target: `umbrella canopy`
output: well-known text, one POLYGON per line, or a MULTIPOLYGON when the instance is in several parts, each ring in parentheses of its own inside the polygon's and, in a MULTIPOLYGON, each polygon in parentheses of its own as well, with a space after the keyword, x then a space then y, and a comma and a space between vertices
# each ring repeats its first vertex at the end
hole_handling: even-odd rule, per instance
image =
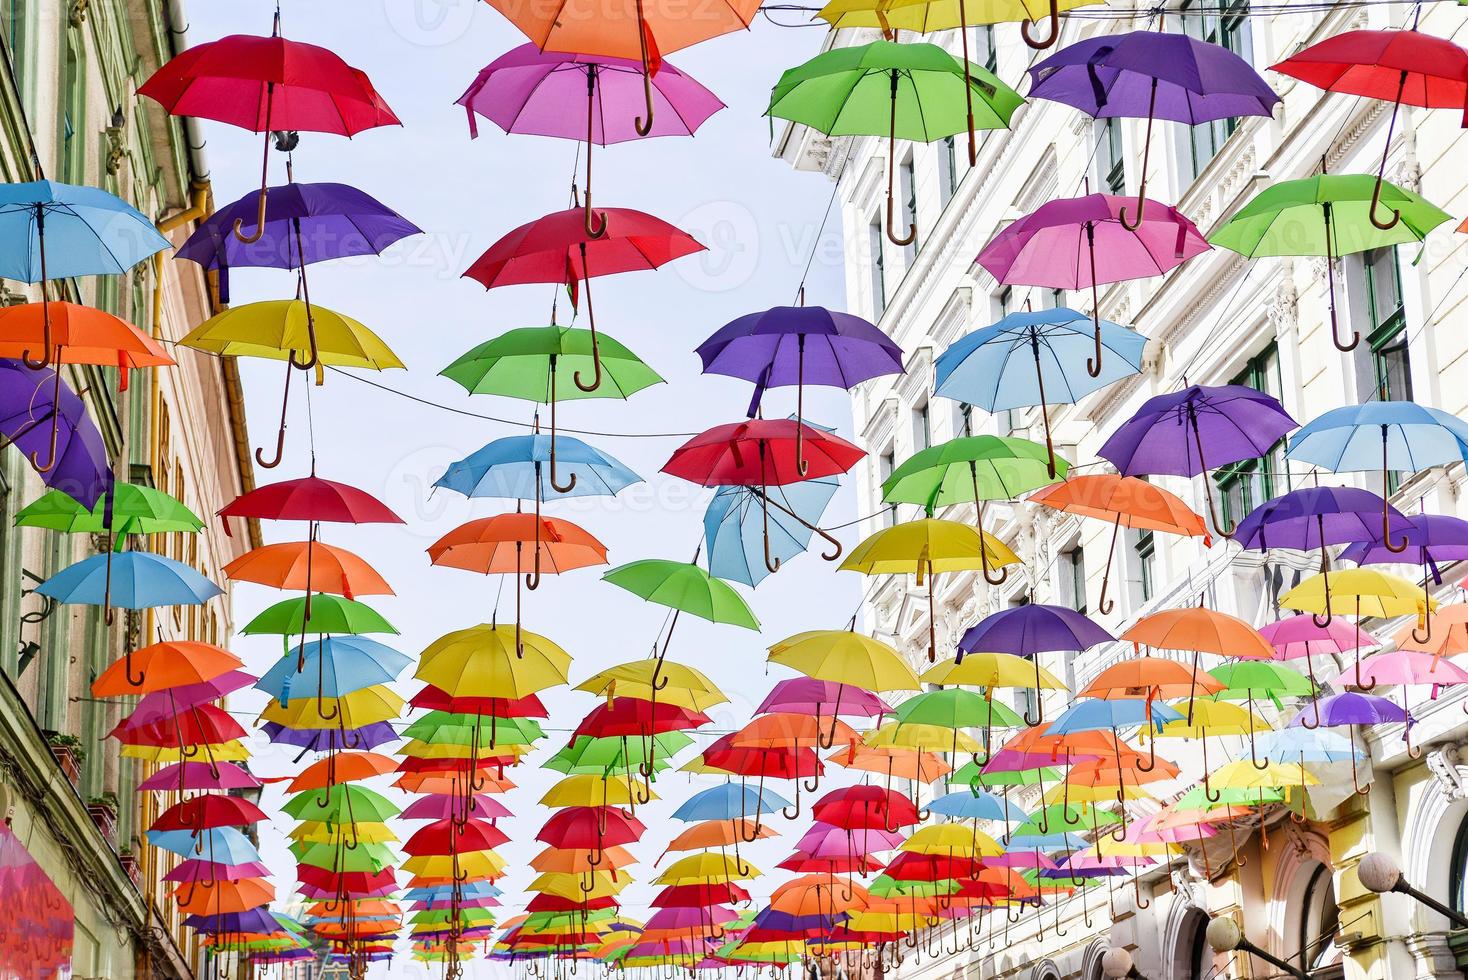
POLYGON ((118 389, 127 390, 130 369, 170 366, 176 362, 157 341, 134 325, 102 310, 66 302, 50 302, 39 304, 27 303, 0 309, 0 358, 22 359, 32 351, 50 350, 52 364, 91 364, 116 367, 119 371, 118 389))
POLYGON ((358 595, 393 595, 393 590, 377 571, 351 551, 313 540, 267 544, 249 551, 226 564, 223 571, 231 580, 249 582, 283 590, 330 593, 351 599, 358 595))
POLYGON ((756 587, 771 572, 764 560, 764 547, 767 542, 773 564, 779 565, 804 551, 815 534, 832 543, 833 550, 822 553, 834 561, 840 554, 841 544, 817 526, 822 513, 839 488, 839 479, 835 475, 817 479, 804 480, 768 490, 753 487, 725 486, 717 490, 704 515, 704 540, 711 575, 756 587))
MULTIPOLYGON (((963 664, 965 655, 977 652, 995 652, 1033 658, 1037 688, 1043 686, 1039 653, 1079 652, 1101 643, 1115 640, 1108 632, 1082 614, 1062 606, 1030 603, 994 613, 966 631, 959 640, 957 664, 963 664)), ((1043 702, 1038 698, 1036 719, 1025 717, 1026 724, 1036 725, 1043 721, 1043 702)))
POLYGON ((28 368, 26 360, 0 360, 0 437, 5 445, 13 445, 25 456, 46 485, 60 491, 91 508, 115 483, 103 438, 80 397, 63 382, 58 371, 28 368))
POLYGON ((201 605, 224 591, 188 566, 169 558, 145 552, 128 551, 117 554, 110 571, 110 595, 108 589, 109 555, 93 555, 62 570, 36 588, 36 593, 65 604, 110 605, 136 609, 167 605, 201 605))
POLYGON ((603 579, 651 602, 714 622, 740 626, 758 631, 759 625, 744 599, 728 584, 712 576, 698 565, 661 559, 645 559, 616 567, 605 573, 603 579))
MULTIPOLYGON (((1054 457, 1049 448, 1021 438, 982 435, 956 438, 918 451, 896 468, 882 484, 884 501, 919 504, 930 517, 937 508, 965 502, 975 503, 981 510, 979 522, 982 525, 982 504, 988 500, 1014 500, 1027 491, 1064 477, 1069 467, 1065 460, 1054 457)), ((1001 577, 990 584, 1001 584, 1001 577)))
POLYGON ((535 434, 505 437, 487 444, 463 459, 452 463, 434 486, 450 489, 469 497, 496 497, 540 501, 561 496, 615 495, 628 486, 641 482, 641 478, 617 460, 578 439, 560 436, 556 445, 561 472, 570 476, 563 491, 549 481, 549 466, 552 444, 548 435, 535 434))

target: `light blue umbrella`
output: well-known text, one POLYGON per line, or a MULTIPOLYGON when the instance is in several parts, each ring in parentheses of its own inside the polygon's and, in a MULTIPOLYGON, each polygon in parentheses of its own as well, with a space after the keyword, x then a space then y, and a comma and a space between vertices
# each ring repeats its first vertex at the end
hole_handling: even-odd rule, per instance
POLYGON ((435 901, 451 897, 456 890, 461 897, 470 898, 496 897, 502 894, 499 888, 487 881, 473 881, 455 885, 424 886, 408 889, 402 898, 406 901, 435 901))
MULTIPOLYGON (((1363 472, 1381 469, 1384 487, 1390 471, 1413 473, 1434 466, 1468 460, 1468 424, 1446 412, 1407 401, 1378 401, 1332 409, 1308 423, 1291 437, 1286 458, 1313 464, 1333 472, 1363 472)), ((1392 541, 1389 505, 1383 492, 1383 522, 1382 541, 1393 554, 1405 551, 1409 543, 1392 541)))
POLYGON ((127 551, 112 556, 110 598, 108 594, 108 554, 93 555, 62 570, 36 588, 35 592, 64 604, 109 605, 132 609, 172 605, 199 605, 221 594, 223 590, 186 564, 149 552, 127 551))
POLYGON ((572 496, 614 495, 627 486, 642 481, 640 477, 618 461, 580 440, 558 434, 556 445, 558 475, 569 482, 569 473, 576 476, 575 486, 567 492, 558 491, 549 480, 549 461, 552 442, 548 435, 533 434, 501 438, 490 443, 463 459, 452 464, 434 486, 450 489, 470 497, 494 497, 540 501, 572 496))
MULTIPOLYGON (((764 559, 764 513, 761 508, 760 493, 766 494, 770 507, 768 511, 769 552, 775 565, 804 551, 814 533, 821 515, 839 487, 839 479, 834 476, 765 489, 734 486, 719 488, 703 517, 710 573, 717 577, 755 586, 771 573, 764 559)), ((840 546, 836 543, 836 556, 840 555, 840 546)))
POLYGON ((672 814, 673 818, 684 821, 733 820, 756 814, 772 813, 790 805, 789 802, 770 790, 730 782, 702 791, 691 797, 672 814))
POLYGON ((1016 312, 951 344, 935 361, 935 393, 994 412, 1040 405, 1053 471, 1054 451, 1046 405, 1075 403, 1091 393, 1139 371, 1147 338, 1131 329, 1109 321, 1093 322, 1091 317, 1067 308, 1016 312), (1115 356, 1101 359, 1098 376, 1091 376, 1089 366, 1103 348, 1115 356))
POLYGON ((1312 730, 1302 727, 1288 727, 1261 733, 1256 740, 1262 757, 1276 763, 1331 763, 1364 760, 1364 754, 1349 737, 1326 729, 1312 730))
POLYGON ((1023 809, 983 790, 950 792, 932 801, 929 807, 930 812, 956 819, 1008 820, 1026 821, 1028 816, 1023 809))
POLYGON ((148 830, 146 836, 151 845, 186 858, 197 857, 217 864, 236 865, 263 861, 256 848, 242 832, 232 827, 217 827, 196 833, 185 830, 160 831, 148 830))
POLYGON ((1012 835, 1006 842, 1007 853, 1031 851, 1051 852, 1063 850, 1080 850, 1089 846, 1089 842, 1077 834, 1069 832, 1053 832, 1045 834, 1012 835))
POLYGON ((1182 714, 1164 703, 1138 698, 1110 698, 1106 699, 1087 699, 1076 702, 1058 717, 1047 730, 1048 734, 1057 735, 1084 731, 1121 729, 1151 724, 1158 732, 1168 722, 1184 718, 1182 714))
POLYGON ((325 637, 298 645, 286 656, 271 667, 254 686, 277 699, 284 708, 294 692, 296 696, 339 697, 374 685, 390 683, 412 662, 409 657, 380 642, 361 636, 346 635, 325 637))

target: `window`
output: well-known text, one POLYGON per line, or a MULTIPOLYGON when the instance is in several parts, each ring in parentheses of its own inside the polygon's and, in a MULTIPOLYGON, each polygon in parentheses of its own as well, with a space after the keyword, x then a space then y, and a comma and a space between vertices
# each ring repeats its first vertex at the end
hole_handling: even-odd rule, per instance
POLYGON ((1371 355, 1376 396, 1383 400, 1412 400, 1412 390, 1408 346, 1408 334, 1402 296, 1400 267, 1396 246, 1362 252, 1362 269, 1365 282, 1365 332, 1371 355))
POLYGON ((1087 613, 1086 590, 1086 574, 1083 548, 1078 545, 1062 554, 1062 569, 1066 579, 1065 585, 1067 592, 1070 606, 1076 611, 1083 614, 1087 613))
MULTIPOLYGON (((1183 32, 1206 43, 1220 45, 1252 64, 1252 44, 1247 15, 1248 0, 1184 0, 1181 7, 1183 32)), ((1189 136, 1188 152, 1184 155, 1190 178, 1195 179, 1218 152, 1238 125, 1238 118, 1233 117, 1185 128, 1189 136)))
MULTIPOLYGON (((902 228, 897 232, 901 235, 906 235, 909 227, 915 228, 917 213, 916 186, 913 157, 910 153, 899 165, 898 186, 902 204, 901 211, 902 228)), ((905 259, 910 263, 915 256, 918 248, 918 240, 915 234, 912 241, 903 247, 905 259)))
POLYGON ((1185 965, 1188 972, 1181 974, 1193 980, 1203 980, 1213 974, 1213 952, 1207 940, 1206 932, 1209 919, 1205 914, 1195 909, 1190 909, 1184 923, 1187 961, 1185 965))
POLYGON ((1335 943, 1335 935, 1339 927, 1339 910, 1334 891, 1332 870, 1324 864, 1316 864, 1304 892, 1297 940, 1298 960, 1302 969, 1311 973, 1338 961, 1342 954, 1335 943))
POLYGON ((1065 289, 1051 289, 1043 290, 1041 294, 1041 299, 1042 309, 1048 310, 1061 308, 1066 305, 1065 289))
POLYGON ((1468 912, 1468 818, 1460 824, 1455 836, 1449 873, 1449 890, 1448 897, 1450 906, 1458 912, 1468 912))
POLYGON ((914 451, 918 451, 928 448, 932 445, 932 437, 929 405, 926 401, 913 409, 913 429, 914 451))
POLYGON ((1125 157, 1122 131, 1120 121, 1114 118, 1096 120, 1098 150, 1097 155, 1098 177, 1105 193, 1116 195, 1124 195, 1126 191, 1125 157))
POLYGON ((995 30, 992 24, 980 25, 975 30, 975 45, 974 49, 977 62, 990 72, 997 72, 997 46, 995 36, 995 30))
MULTIPOLYGON (((892 474, 895 468, 895 451, 890 450, 881 454, 878 461, 878 477, 880 482, 884 483, 892 474)), ((884 524, 889 527, 897 523, 897 503, 889 503, 884 511, 884 524)))
POLYGON ((996 319, 1001 319, 1011 311, 1013 299, 1013 292, 1012 287, 1008 285, 1004 285, 996 295, 994 301, 997 312, 996 319))
POLYGON ((79 34, 73 30, 68 32, 65 48, 60 104, 59 137, 60 141, 59 158, 62 180, 80 184, 85 181, 84 138, 79 131, 85 124, 85 72, 81 61, 80 46, 82 42, 79 34))
MULTIPOLYGON (((1228 525, 1236 523, 1261 503, 1289 490, 1290 484, 1285 457, 1285 438, 1272 445, 1264 456, 1219 468, 1213 476, 1221 499, 1222 519, 1228 525)), ((1265 349, 1247 362, 1243 371, 1231 379, 1230 383, 1247 386, 1279 398, 1283 392, 1277 345, 1271 342, 1265 349)))
POLYGON ((941 141, 938 147, 938 158, 940 205, 945 207, 955 194, 959 181, 957 159, 957 148, 954 136, 948 136, 941 141))
POLYGON ((1155 594, 1155 548, 1153 531, 1139 531, 1133 546, 1137 561, 1140 600, 1144 603, 1151 600, 1155 594))
POLYGON ((885 284, 883 250, 883 232, 880 211, 870 222, 868 228, 868 254, 871 278, 870 285, 873 320, 879 319, 885 307, 885 284))

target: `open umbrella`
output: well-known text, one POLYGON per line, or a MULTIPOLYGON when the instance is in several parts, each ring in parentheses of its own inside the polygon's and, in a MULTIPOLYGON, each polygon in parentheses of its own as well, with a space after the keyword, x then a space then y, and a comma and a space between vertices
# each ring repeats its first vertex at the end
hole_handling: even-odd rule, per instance
POLYGON ((1164 610, 1143 617, 1121 634, 1118 639, 1159 649, 1184 651, 1193 653, 1193 682, 1186 695, 1189 700, 1189 721, 1191 725, 1199 656, 1202 652, 1224 657, 1267 660, 1274 658, 1274 650, 1248 622, 1236 617, 1199 606, 1164 610))
POLYGON ((114 479, 103 438, 80 397, 61 381, 59 372, 48 368, 31 369, 20 360, 0 360, 0 448, 13 444, 29 461, 47 486, 60 490, 89 508, 113 485, 114 479))
MULTIPOLYGON (((1416 616, 1418 629, 1424 628, 1430 615, 1437 607, 1437 601, 1419 592, 1415 583, 1397 576, 1367 568, 1338 570, 1330 575, 1314 575, 1279 597, 1279 606, 1312 613, 1315 626, 1328 626, 1337 614, 1356 616, 1357 630, 1362 617, 1387 618, 1405 615, 1416 616)), ((1358 642, 1356 685, 1364 690, 1371 690, 1375 685, 1362 680, 1359 648, 1368 644, 1358 642)))
MULTIPOLYGON (((964 632, 958 643, 958 664, 963 664, 965 655, 981 652, 1006 653, 1033 659, 1037 688, 1044 686, 1039 659, 1041 652, 1063 652, 1078 653, 1102 643, 1114 641, 1112 635, 1082 614, 1066 607, 1044 604, 1029 603, 992 614, 964 632)), ((1025 720, 1028 725, 1038 726, 1044 719, 1043 699, 1036 697, 1037 717, 1032 720, 1026 712, 1025 720)))
POLYGON ((646 600, 674 610, 666 634, 662 636, 649 685, 655 691, 664 689, 671 679, 663 676, 666 652, 679 616, 684 612, 715 623, 724 623, 758 631, 760 625, 745 601, 727 582, 712 576, 695 563, 683 563, 661 559, 644 559, 619 566, 607 571, 601 578, 646 600))
POLYGON ((85 364, 118 368, 118 391, 127 391, 130 370, 171 366, 176 363, 160 343, 134 325, 102 310, 59 301, 39 304, 25 303, 0 309, 0 358, 25 359, 33 349, 50 351, 50 364, 85 364))
MULTIPOLYGON (((839 550, 840 542, 817 526, 822 513, 839 488, 839 479, 834 476, 788 484, 766 493, 755 487, 727 486, 718 488, 704 515, 704 537, 710 571, 714 576, 755 586, 771 573, 763 560, 766 542, 775 565, 802 553, 816 533, 839 550)), ((823 553, 832 560, 839 556, 840 550, 823 553)))
POLYGON ((900 139, 930 142, 975 129, 1004 129, 1024 99, 984 68, 959 60, 938 46, 924 43, 898 44, 886 40, 863 45, 835 47, 784 73, 773 89, 766 115, 807 125, 829 136, 886 136, 888 145, 886 234, 893 243, 903 247, 916 241, 917 227, 911 223, 904 238, 895 233, 895 140, 900 139))

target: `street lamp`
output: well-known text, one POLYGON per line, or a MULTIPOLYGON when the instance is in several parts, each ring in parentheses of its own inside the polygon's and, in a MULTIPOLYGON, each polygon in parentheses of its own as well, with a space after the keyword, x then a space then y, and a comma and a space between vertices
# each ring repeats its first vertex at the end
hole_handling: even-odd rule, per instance
POLYGON ((1399 866, 1393 858, 1383 852, 1374 852, 1365 856, 1358 865, 1358 877, 1362 885, 1373 892, 1381 894, 1392 892, 1408 895, 1427 907, 1449 919, 1460 928, 1468 928, 1468 916, 1452 908, 1411 886, 1405 879, 1399 866))
POLYGON ((1298 967, 1254 945, 1245 938, 1239 925, 1230 918, 1220 916, 1212 919, 1208 924, 1206 931, 1206 939, 1210 946, 1218 952, 1228 952, 1238 950, 1254 955, 1299 980, 1310 980, 1310 975, 1298 967))
POLYGON ((1124 947, 1111 946, 1103 955, 1101 961, 1101 968, 1104 976, 1113 980, 1149 980, 1136 967, 1133 957, 1124 947))

